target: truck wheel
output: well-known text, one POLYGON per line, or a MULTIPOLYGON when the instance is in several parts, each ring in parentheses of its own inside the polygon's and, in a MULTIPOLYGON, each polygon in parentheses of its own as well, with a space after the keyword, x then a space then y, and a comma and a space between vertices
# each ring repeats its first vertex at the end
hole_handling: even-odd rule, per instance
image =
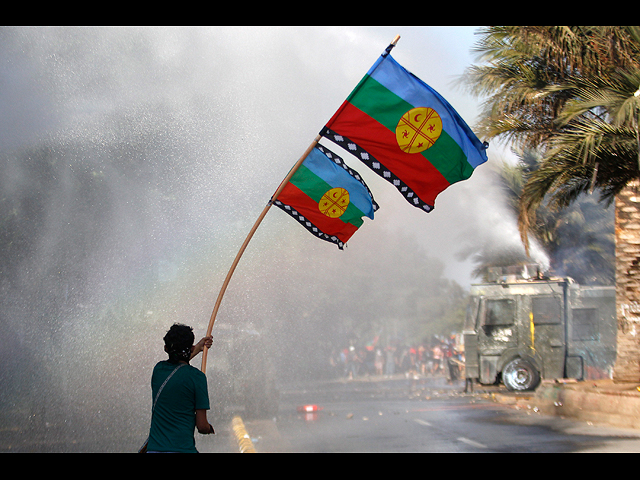
POLYGON ((538 385, 540 381, 540 375, 536 368, 528 361, 521 358, 516 358, 508 363, 504 368, 502 374, 502 380, 507 389, 511 391, 526 391, 535 389, 538 385))

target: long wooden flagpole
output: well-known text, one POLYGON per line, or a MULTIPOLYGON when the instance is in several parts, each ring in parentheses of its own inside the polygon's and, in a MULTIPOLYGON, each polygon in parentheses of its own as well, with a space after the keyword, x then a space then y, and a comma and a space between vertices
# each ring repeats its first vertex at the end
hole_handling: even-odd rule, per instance
MULTIPOLYGON (((205 336, 210 336, 212 332, 213 326, 223 297, 232 276, 242 256, 255 232, 271 207, 289 181, 309 154, 318 143, 322 136, 318 135, 295 164, 280 185, 260 215, 250 231, 239 251, 224 281, 215 304, 205 336)), ((206 374, 206 368, 208 349, 205 345, 202 358, 201 371, 206 374)))
MULTIPOLYGON (((282 182, 258 218, 245 240, 238 253, 227 275, 220 291, 213 310, 205 336, 210 336, 214 325, 217 314, 225 292, 232 276, 242 256, 254 234, 257 229, 271 207, 289 181, 309 154, 318 143, 322 136, 318 134, 314 140, 296 163, 282 182)), ((205 346, 202 358, 201 371, 206 374, 207 355, 209 349, 205 346)), ((395 47, 401 35, 397 35, 386 50, 387 54, 395 47)))

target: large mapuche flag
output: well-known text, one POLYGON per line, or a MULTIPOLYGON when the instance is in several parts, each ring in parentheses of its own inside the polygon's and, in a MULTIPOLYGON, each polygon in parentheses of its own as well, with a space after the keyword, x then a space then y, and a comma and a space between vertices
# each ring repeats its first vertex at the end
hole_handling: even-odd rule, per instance
POLYGON ((321 239, 337 244, 340 250, 363 223, 362 217, 374 218, 374 213, 378 208, 369 189, 358 173, 347 166, 341 158, 322 145, 317 145, 311 151, 302 164, 295 172, 275 201, 274 204, 290 215, 305 227, 311 233, 321 239))
POLYGON ((434 90, 395 61, 388 52, 381 56, 326 125, 320 134, 351 152, 376 173, 395 185, 411 204, 428 212, 434 208, 436 196, 453 183, 469 178, 477 166, 487 161, 487 144, 483 144, 449 103, 434 90))

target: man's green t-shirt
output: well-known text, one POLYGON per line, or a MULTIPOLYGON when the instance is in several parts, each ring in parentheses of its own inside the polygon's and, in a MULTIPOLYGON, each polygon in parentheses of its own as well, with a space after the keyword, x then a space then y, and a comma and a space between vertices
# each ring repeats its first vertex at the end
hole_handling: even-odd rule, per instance
MULTIPOLYGON (((205 374, 196 368, 189 365, 185 365, 177 371, 166 384, 160 395, 153 411, 147 451, 197 453, 195 443, 194 432, 196 424, 195 409, 210 409, 207 383, 205 374)), ((152 400, 156 397, 158 390, 177 365, 166 361, 161 361, 154 368, 151 381, 152 391, 152 400)))

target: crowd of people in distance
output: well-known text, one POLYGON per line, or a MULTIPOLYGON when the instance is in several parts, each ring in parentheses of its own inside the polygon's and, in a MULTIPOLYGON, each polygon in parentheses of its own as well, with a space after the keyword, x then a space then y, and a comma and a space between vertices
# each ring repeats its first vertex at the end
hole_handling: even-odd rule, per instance
POLYGON ((386 346, 379 345, 375 342, 365 346, 350 345, 334 353, 329 360, 335 377, 344 377, 351 379, 361 376, 373 375, 390 377, 397 374, 412 375, 445 375, 449 381, 461 379, 464 366, 464 350, 457 340, 455 334, 448 337, 434 336, 430 341, 421 343, 417 345, 400 345, 390 344, 386 346))

